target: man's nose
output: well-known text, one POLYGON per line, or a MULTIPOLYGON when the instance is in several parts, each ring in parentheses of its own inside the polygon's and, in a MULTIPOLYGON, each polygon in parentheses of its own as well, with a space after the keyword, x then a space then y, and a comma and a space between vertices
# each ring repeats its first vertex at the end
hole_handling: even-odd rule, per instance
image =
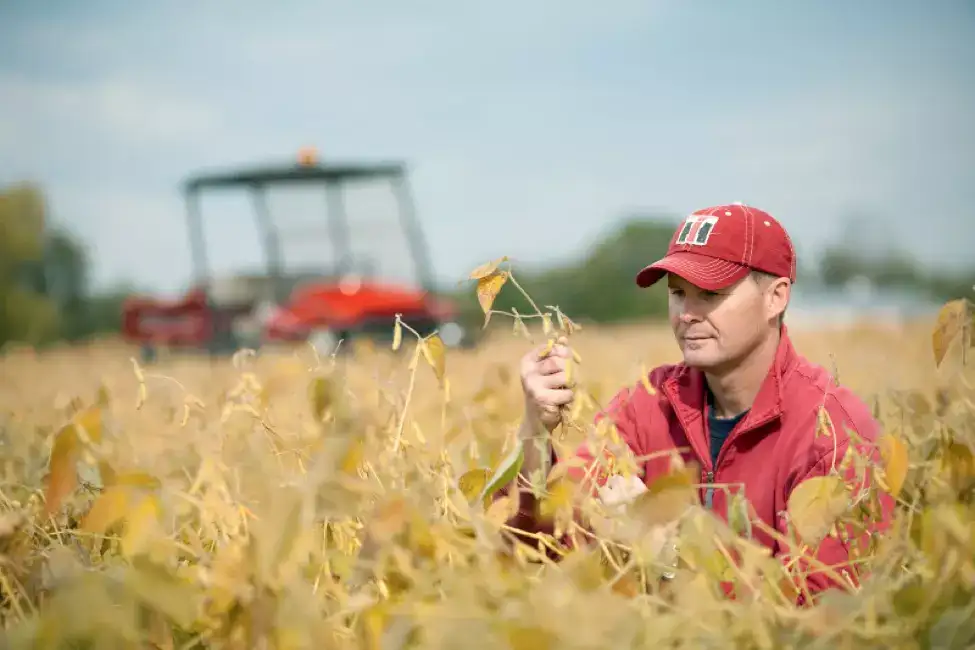
POLYGON ((703 309, 699 304, 691 300, 685 300, 682 306, 680 314, 680 320, 683 322, 688 323, 701 320, 703 316, 703 309))

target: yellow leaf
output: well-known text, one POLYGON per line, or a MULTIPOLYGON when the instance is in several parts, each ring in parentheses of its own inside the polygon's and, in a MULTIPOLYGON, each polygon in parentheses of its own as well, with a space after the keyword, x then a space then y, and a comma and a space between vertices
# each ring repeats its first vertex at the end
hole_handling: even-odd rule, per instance
POLYGON ((697 492, 695 485, 697 473, 687 468, 677 468, 672 471, 656 478, 647 485, 647 490, 637 495, 631 503, 630 509, 635 519, 648 526, 653 526, 670 523, 680 518, 692 506, 697 502, 697 492))
POLYGON ((395 322, 394 329, 394 334, 392 346, 392 350, 396 351, 400 348, 402 341, 402 326, 398 317, 395 322))
POLYGON ((572 507, 577 484, 567 478, 562 478, 555 481, 553 485, 548 489, 548 493, 542 500, 539 506, 539 514, 541 518, 549 520, 555 517, 559 513, 572 507))
POLYGON ((485 514, 486 519, 492 524, 499 527, 507 522, 509 519, 517 514, 518 506, 518 494, 515 492, 494 500, 487 506, 487 510, 485 514))
POLYGON ((137 487, 142 487, 152 489, 157 489, 161 486, 161 482, 157 477, 142 471, 132 471, 119 474, 113 478, 113 484, 137 487))
MULTIPOLYGON (((483 491, 491 472, 488 469, 481 468, 470 470, 462 475, 458 480, 458 489, 462 493, 469 503, 473 503, 483 491)), ((491 503, 487 499, 483 501, 485 508, 491 503)))
POLYGON ((427 361, 433 369, 438 381, 442 384, 444 379, 445 367, 445 347, 441 339, 438 335, 434 334, 424 340, 421 348, 424 356, 427 361))
POLYGON ((879 441, 880 448, 884 463, 884 477, 888 492, 895 497, 900 493, 908 472, 909 458, 907 450, 903 443, 892 435, 886 434, 879 441))
POLYGON ((321 421, 328 410, 334 402, 335 390, 333 383, 327 377, 316 377, 309 383, 309 396, 312 412, 317 421, 321 421))
POLYGON ((340 471, 345 474, 350 476, 356 474, 360 466, 365 459, 365 441, 361 436, 351 441, 340 463, 340 471))
POLYGON ((514 650, 546 650, 555 646, 555 638, 553 634, 539 626, 530 626, 513 623, 508 623, 506 627, 506 634, 509 646, 514 650))
POLYGON ((80 448, 76 430, 73 423, 61 429, 55 438, 50 457, 48 482, 45 497, 46 504, 45 511, 47 515, 51 515, 57 511, 66 497, 72 493, 77 485, 77 474, 75 464, 80 448))
POLYGON ((789 497, 787 507, 789 515, 801 539, 808 544, 815 545, 824 538, 837 519, 850 506, 850 499, 844 482, 839 476, 829 475, 809 478, 795 487, 789 497))
POLYGON ((940 474, 952 489, 958 492, 968 491, 975 483, 975 456, 965 444, 956 441, 949 444, 943 451, 940 464, 940 474))
POLYGON ((470 279, 479 280, 494 274, 501 263, 508 260, 507 255, 479 266, 472 271, 469 276, 470 279))
POLYGON ((936 364, 941 365, 951 345, 960 334, 969 338, 968 345, 973 345, 971 333, 973 315, 970 301, 964 298, 951 301, 945 304, 939 312, 935 328, 932 335, 933 352, 936 364))
POLYGON ((83 531, 98 534, 102 534, 115 523, 124 517, 129 501, 129 488, 124 486, 117 485, 106 488, 95 502, 80 524, 83 531))
POLYGON ((483 311, 486 315, 490 311, 495 299, 508 279, 508 273, 503 271, 491 274, 478 280, 476 291, 479 303, 483 311))
POLYGON ((369 650, 381 650, 383 635, 388 622, 387 604, 381 602, 374 605, 365 611, 361 618, 366 639, 365 647, 369 650))
POLYGON ((145 549, 159 519, 160 513, 160 507, 156 496, 151 494, 145 496, 133 510, 128 518, 126 529, 121 541, 122 551, 124 555, 131 558, 145 549))
POLYGON ((89 441, 93 443, 100 443, 102 439, 103 419, 103 413, 101 408, 96 406, 88 408, 76 415, 73 419, 73 425, 79 428, 79 439, 89 441))

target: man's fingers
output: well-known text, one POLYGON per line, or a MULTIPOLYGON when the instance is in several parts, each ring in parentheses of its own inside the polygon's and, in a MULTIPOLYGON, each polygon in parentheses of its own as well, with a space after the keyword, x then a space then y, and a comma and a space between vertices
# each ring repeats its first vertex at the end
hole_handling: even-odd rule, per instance
POLYGON ((540 394, 537 399, 537 403, 547 406, 561 406, 566 405, 572 402, 574 398, 574 391, 565 387, 560 389, 547 389, 540 394))
POLYGON ((541 376, 537 379, 544 388, 549 389, 572 388, 573 386, 568 380, 567 372, 563 371, 558 371, 560 372, 541 376))
POLYGON ((567 360, 559 357, 550 357, 537 364, 537 373, 540 375, 549 375, 565 371, 567 360))

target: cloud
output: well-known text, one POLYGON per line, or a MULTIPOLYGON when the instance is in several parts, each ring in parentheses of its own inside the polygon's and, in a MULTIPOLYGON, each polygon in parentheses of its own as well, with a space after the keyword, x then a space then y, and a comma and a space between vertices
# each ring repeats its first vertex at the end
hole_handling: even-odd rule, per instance
MULTIPOLYGON (((43 180, 60 215, 98 247, 98 278, 123 275, 173 291, 184 286, 190 269, 178 182, 194 169, 289 156, 304 144, 317 144, 326 158, 405 158, 413 164, 417 205, 439 274, 450 282, 479 261, 503 254, 542 263, 584 248, 631 206, 647 205, 680 212, 718 201, 741 200, 768 208, 797 230, 804 247, 837 230, 814 221, 854 203, 891 215, 892 229, 911 226, 898 210, 919 212, 924 201, 956 215, 973 199, 965 173, 973 167, 972 98, 950 66, 917 57, 892 59, 893 32, 857 15, 835 26, 839 40, 826 52, 815 45, 819 27, 761 32, 774 21, 769 13, 732 9, 703 13, 678 3, 623 0, 608 7, 579 0, 552 5, 501 0, 482 4, 300 4, 270 15, 257 4, 241 3, 231 23, 215 5, 135 5, 107 19, 104 13, 56 14, 12 32, 0 55, 0 162, 6 173, 43 180), (688 47, 687 35, 708 33, 708 48, 688 47)), ((261 260, 246 194, 239 202, 214 203, 205 214, 217 268, 261 260)), ((919 242, 940 261, 937 246, 919 242)))
POLYGON ((37 140, 54 125, 62 132, 94 130, 101 139, 137 146, 170 146, 189 143, 219 125, 219 113, 214 107, 183 96, 171 89, 156 88, 143 83, 109 78, 71 81, 28 78, 18 75, 0 74, 0 96, 4 96, 2 115, 5 122, 18 125, 25 139, 37 140))

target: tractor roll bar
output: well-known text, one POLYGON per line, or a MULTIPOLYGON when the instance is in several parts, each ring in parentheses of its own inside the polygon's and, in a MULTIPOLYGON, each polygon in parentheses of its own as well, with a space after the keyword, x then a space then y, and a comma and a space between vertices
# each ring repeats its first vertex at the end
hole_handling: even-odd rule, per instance
MULTIPOLYGON (((351 265, 349 230, 341 186, 348 181, 365 180, 389 180, 398 208, 400 221, 406 235, 419 285, 431 293, 435 288, 430 259, 424 234, 417 221, 413 197, 405 164, 396 162, 373 164, 318 164, 311 161, 285 166, 259 166, 216 173, 201 173, 188 178, 183 184, 186 205, 188 230, 195 282, 209 296, 210 271, 199 205, 199 194, 202 190, 247 187, 251 190, 258 226, 264 243, 266 263, 274 286, 278 287, 283 264, 279 236, 268 209, 265 192, 267 185, 319 183, 324 184, 328 224, 340 271, 351 265)), ((276 300, 285 299, 276 293, 276 300)))

